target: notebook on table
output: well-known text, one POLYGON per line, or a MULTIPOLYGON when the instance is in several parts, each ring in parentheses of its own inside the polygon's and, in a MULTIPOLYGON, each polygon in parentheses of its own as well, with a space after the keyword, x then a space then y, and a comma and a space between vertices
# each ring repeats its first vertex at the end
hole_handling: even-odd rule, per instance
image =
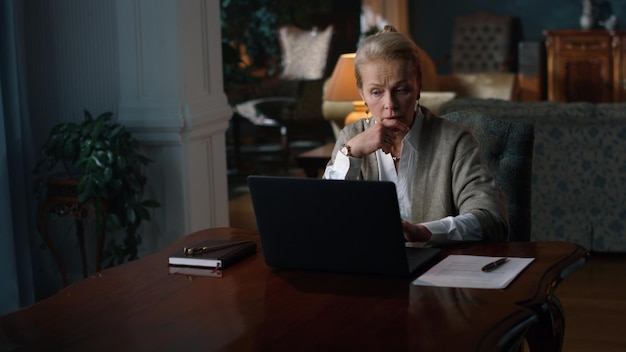
POLYGON ((436 248, 414 248, 405 246, 395 186, 392 182, 341 180, 331 180, 269 176, 248 176, 248 182, 265 262, 270 267, 356 273, 391 275, 408 275, 428 265, 437 257, 440 250, 436 248))

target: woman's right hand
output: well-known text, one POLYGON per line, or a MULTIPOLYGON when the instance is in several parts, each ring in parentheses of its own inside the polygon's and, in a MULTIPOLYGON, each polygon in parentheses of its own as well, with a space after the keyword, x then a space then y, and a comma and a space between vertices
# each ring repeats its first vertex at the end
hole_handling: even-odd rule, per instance
POLYGON ((379 149, 387 154, 391 152, 396 143, 400 143, 410 128, 398 120, 392 119, 383 119, 382 122, 376 123, 352 138, 346 144, 350 146, 351 154, 355 157, 363 157, 372 153, 379 149))

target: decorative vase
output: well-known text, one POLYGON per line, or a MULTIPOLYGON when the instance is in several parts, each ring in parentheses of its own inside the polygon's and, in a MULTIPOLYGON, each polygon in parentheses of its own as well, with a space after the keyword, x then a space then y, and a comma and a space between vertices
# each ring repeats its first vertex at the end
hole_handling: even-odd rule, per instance
POLYGON ((580 18, 580 25, 582 29, 587 30, 593 28, 595 20, 593 14, 593 4, 591 0, 582 0, 582 4, 583 8, 582 14, 580 18))
POLYGON ((580 25, 582 29, 587 30, 592 28, 594 24, 594 18, 592 14, 589 14, 583 13, 580 18, 580 25))

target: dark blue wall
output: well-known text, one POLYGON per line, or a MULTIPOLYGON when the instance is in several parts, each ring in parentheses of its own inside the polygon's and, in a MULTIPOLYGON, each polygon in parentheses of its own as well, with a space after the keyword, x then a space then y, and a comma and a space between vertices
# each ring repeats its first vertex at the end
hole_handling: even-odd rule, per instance
MULTIPOLYGON (((480 11, 486 11, 501 15, 511 15, 517 19, 520 39, 527 41, 544 41, 542 31, 546 29, 579 29, 579 19, 582 12, 581 0, 436 0, 409 0, 411 36, 431 57, 435 61, 444 61, 450 53, 454 16, 465 15, 480 11)), ((626 0, 595 0, 596 10, 602 10, 610 7, 612 13, 618 17, 619 23, 618 28, 626 28, 626 0)), ((449 66, 438 66, 438 72, 444 73, 449 71, 449 66)))

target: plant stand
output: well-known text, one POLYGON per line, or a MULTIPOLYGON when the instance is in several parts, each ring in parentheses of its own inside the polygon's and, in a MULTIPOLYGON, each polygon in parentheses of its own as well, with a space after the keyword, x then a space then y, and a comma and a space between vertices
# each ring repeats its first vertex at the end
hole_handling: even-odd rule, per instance
MULTIPOLYGON (((80 248, 83 271, 83 277, 87 277, 88 273, 84 234, 84 227, 83 220, 91 218, 99 221, 95 215, 93 204, 79 204, 76 191, 77 179, 61 178, 53 178, 46 181, 48 191, 46 199, 40 202, 38 208, 37 222, 40 234, 52 253, 61 274, 64 286, 68 286, 68 281, 67 274, 64 262, 49 235, 47 229, 48 222, 50 215, 55 214, 60 217, 71 217, 75 219, 76 229, 80 248)), ((98 226, 97 237, 96 268, 96 272, 101 270, 105 234, 104 226, 98 226)))

